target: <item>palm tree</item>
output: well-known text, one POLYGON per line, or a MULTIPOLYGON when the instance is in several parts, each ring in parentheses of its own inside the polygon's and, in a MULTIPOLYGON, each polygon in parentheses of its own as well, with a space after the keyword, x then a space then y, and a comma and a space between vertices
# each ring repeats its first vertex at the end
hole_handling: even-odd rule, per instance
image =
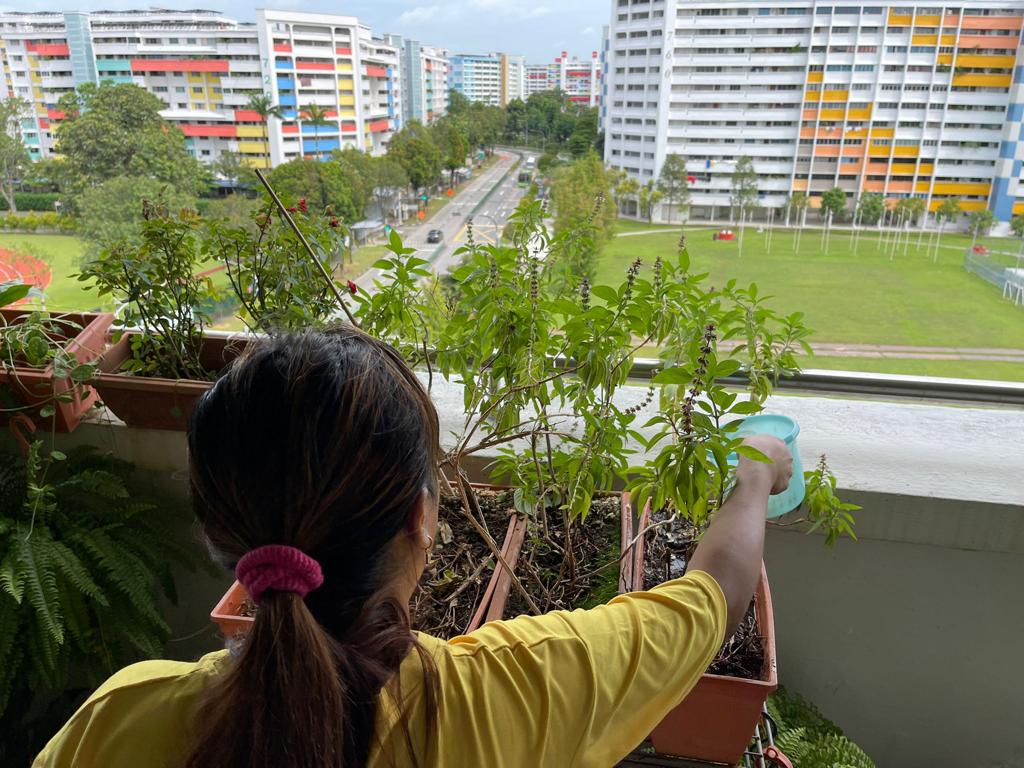
POLYGON ((250 96, 247 106, 248 109, 259 114, 263 122, 267 141, 267 154, 269 159, 269 121, 271 117, 282 119, 284 115, 284 110, 280 105, 274 104, 272 99, 268 94, 262 93, 255 93, 250 96))
POLYGON ((303 121, 314 126, 314 143, 317 160, 322 159, 320 151, 319 136, 320 128, 331 123, 331 118, 327 115, 327 110, 317 104, 311 104, 304 108, 302 115, 303 121))

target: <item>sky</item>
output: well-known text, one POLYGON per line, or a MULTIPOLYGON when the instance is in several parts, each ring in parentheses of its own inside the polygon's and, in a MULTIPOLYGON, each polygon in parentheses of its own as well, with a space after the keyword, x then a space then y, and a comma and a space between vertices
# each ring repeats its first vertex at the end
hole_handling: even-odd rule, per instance
MULTIPOLYGON (((258 3, 260 7, 326 12, 357 16, 377 34, 387 32, 400 34, 449 49, 453 53, 484 53, 497 51, 526 56, 529 63, 550 63, 563 51, 585 58, 599 48, 601 27, 608 22, 611 0, 276 0, 258 3)), ((30 5, 33 10, 60 10, 142 9, 154 6, 179 9, 198 8, 216 10, 243 21, 253 21, 255 4, 238 0, 161 0, 126 2, 119 0, 38 0, 30 5)), ((15 3, 3 2, 0 9, 13 11, 15 3)))

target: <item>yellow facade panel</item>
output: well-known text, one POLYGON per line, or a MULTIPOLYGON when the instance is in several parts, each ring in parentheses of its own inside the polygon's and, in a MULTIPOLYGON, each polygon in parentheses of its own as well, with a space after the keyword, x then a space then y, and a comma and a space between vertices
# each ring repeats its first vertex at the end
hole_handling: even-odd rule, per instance
POLYGON ((965 212, 969 213, 984 210, 987 208, 987 201, 982 201, 960 200, 960 208, 965 212))
POLYGON ((342 72, 352 72, 353 68, 351 63, 344 62, 340 62, 336 64, 336 70, 342 72))
POLYGON ((242 162, 246 165, 252 168, 266 169, 270 167, 270 160, 266 157, 242 157, 242 162))
POLYGON ((238 151, 242 154, 250 154, 261 155, 268 152, 268 145, 266 141, 238 141, 238 151))
POLYGON ((1011 55, 985 55, 967 54, 961 53, 958 57, 956 62, 958 67, 991 68, 996 68, 1013 69, 1015 62, 1015 57, 1011 55))
POLYGON ((869 120, 872 113, 870 105, 868 108, 862 109, 850 109, 847 114, 847 119, 852 121, 857 120, 869 120))
POLYGON ((1024 215, 1024 202, 1018 202, 1013 205, 1013 215, 1024 215))
POLYGON ((893 155, 896 157, 916 157, 919 153, 919 147, 915 146, 897 146, 893 148, 893 155))
POLYGON ((834 90, 832 91, 825 91, 823 94, 823 100, 830 102, 844 102, 848 100, 849 92, 845 90, 834 90))
POLYGON ((823 80, 823 72, 817 71, 819 72, 809 72, 807 76, 807 83, 821 83, 823 80))
POLYGON ((930 34, 916 34, 911 37, 912 45, 933 46, 938 44, 938 35, 930 34))
POLYGON ((895 129, 894 128, 871 128, 871 138, 893 138, 895 129))
POLYGON ((991 183, 957 182, 935 182, 933 189, 933 194, 944 195, 956 195, 989 196, 991 183))
POLYGON ((959 86, 992 87, 1004 87, 1008 88, 1011 84, 1012 75, 1008 73, 1004 75, 1000 74, 971 74, 956 76, 953 79, 953 86, 959 86))
POLYGON ((910 26, 912 22, 912 15, 905 15, 897 14, 895 7, 889 10, 888 23, 891 26, 910 26))
POLYGON ((914 22, 914 27, 937 27, 941 25, 941 15, 922 15, 920 14, 915 17, 914 22))
POLYGON ((792 187, 794 191, 806 191, 808 187, 808 180, 804 178, 805 179, 794 179, 792 183, 792 187))
POLYGON ((266 134, 265 127, 261 125, 239 124, 236 129, 238 138, 265 138, 266 134))
POLYGON ((944 66, 951 66, 953 62, 953 54, 939 54, 937 58, 937 64, 944 66))
POLYGON ((819 120, 832 121, 840 121, 844 119, 845 111, 844 109, 821 109, 819 116, 819 120))
POLYGON ((355 99, 354 95, 340 95, 339 98, 339 104, 342 106, 355 106, 355 99))
POLYGON ((804 97, 805 101, 821 101, 821 93, 817 91, 806 91, 804 97))

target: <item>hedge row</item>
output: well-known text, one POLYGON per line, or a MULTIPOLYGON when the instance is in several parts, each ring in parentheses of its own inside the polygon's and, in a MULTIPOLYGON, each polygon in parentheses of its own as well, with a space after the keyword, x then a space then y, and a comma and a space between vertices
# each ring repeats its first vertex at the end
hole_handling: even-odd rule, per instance
POLYGON ((76 227, 76 221, 73 217, 61 215, 51 211, 40 213, 31 212, 25 215, 8 214, 0 215, 0 230, 29 231, 44 230, 66 232, 73 232, 76 227))
MULTIPOLYGON (((57 193, 43 193, 15 192, 15 201, 18 211, 55 212, 54 204, 61 196, 57 193)), ((0 211, 6 211, 10 208, 6 199, 0 195, 0 211)))

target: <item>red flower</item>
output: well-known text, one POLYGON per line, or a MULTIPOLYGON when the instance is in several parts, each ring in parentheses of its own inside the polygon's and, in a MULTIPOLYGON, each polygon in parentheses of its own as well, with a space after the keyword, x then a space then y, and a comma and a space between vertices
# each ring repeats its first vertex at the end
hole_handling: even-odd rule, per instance
POLYGON ((289 211, 287 212, 294 214, 295 212, 296 214, 298 209, 295 207, 290 207, 286 209, 289 211))
POLYGON ((302 198, 299 202, 299 207, 303 213, 308 212, 308 207, 306 199, 302 198))
POLYGON ((329 224, 329 226, 333 228, 337 228, 339 225, 339 220, 336 218, 331 218, 329 224))
POLYGON ((353 295, 356 295, 358 291, 358 286, 351 280, 347 280, 347 284, 349 292, 353 295))

